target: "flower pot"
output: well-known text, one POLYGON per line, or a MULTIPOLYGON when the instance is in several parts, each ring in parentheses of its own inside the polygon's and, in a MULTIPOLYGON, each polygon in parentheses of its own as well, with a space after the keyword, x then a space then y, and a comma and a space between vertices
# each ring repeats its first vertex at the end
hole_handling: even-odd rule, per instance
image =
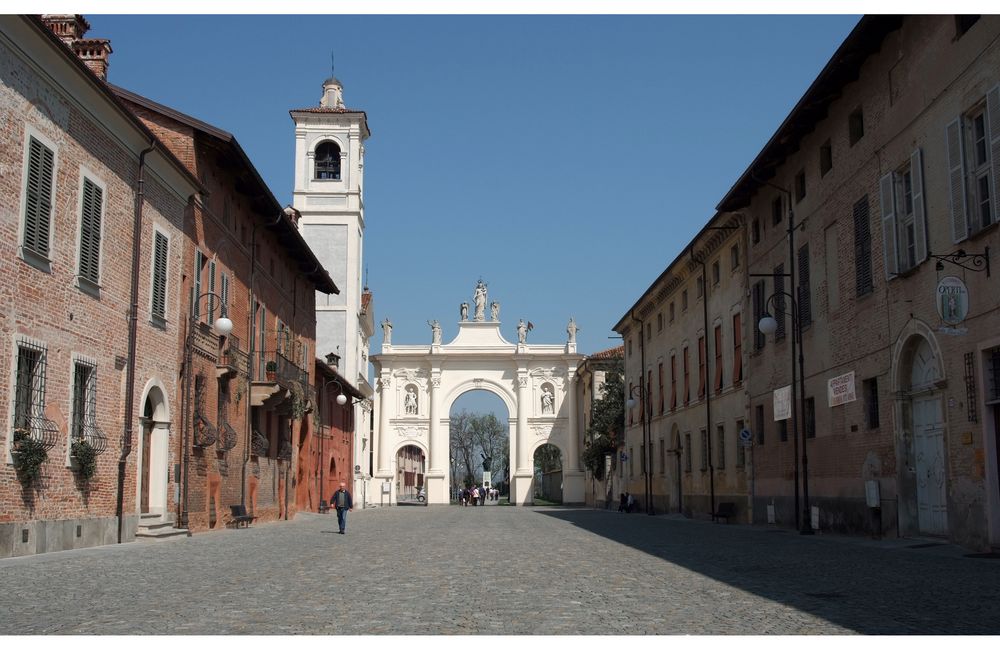
POLYGON ((276 371, 266 371, 265 374, 266 379, 268 382, 272 382, 276 381, 276 371))

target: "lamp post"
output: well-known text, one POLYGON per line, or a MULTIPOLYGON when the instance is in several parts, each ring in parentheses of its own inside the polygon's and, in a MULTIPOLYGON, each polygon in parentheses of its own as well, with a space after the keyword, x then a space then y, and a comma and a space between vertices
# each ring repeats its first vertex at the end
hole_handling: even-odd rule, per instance
MULTIPOLYGON (((792 371, 791 394, 793 429, 793 438, 797 443, 800 430, 797 411, 801 411, 803 420, 801 428, 801 454, 803 505, 803 515, 801 519, 800 534, 807 535, 815 534, 811 522, 811 518, 808 487, 808 469, 807 436, 805 419, 804 359, 802 337, 802 326, 797 302, 792 294, 783 291, 772 294, 766 301, 764 313, 758 324, 758 328, 763 335, 774 334, 778 328, 778 323, 768 310, 768 305, 772 305, 778 314, 779 306, 776 299, 788 300, 791 306, 791 316, 793 329, 792 338, 792 352, 793 360, 792 371), (796 388, 796 360, 798 373, 799 386, 796 388), (800 402, 797 409, 796 400, 796 389, 800 402)), ((783 304, 779 312, 785 314, 783 304)), ((796 475, 796 495, 798 487, 798 479, 796 475)))
POLYGON ((198 325, 199 314, 197 308, 203 298, 209 298, 208 305, 210 312, 213 298, 220 303, 220 316, 212 325, 212 329, 218 335, 225 338, 233 331, 233 322, 227 317, 227 308, 221 297, 213 292, 206 292, 196 297, 192 305, 185 342, 185 396, 183 412, 183 480, 183 489, 182 508, 178 523, 178 527, 187 527, 189 518, 188 507, 189 443, 188 433, 193 425, 192 410, 192 386, 194 377, 192 367, 194 330, 198 325))
POLYGON ((654 511, 651 502, 651 477, 649 469, 651 455, 648 446, 648 431, 651 415, 651 405, 646 397, 644 386, 645 378, 641 375, 639 385, 632 387, 626 404, 631 410, 638 402, 643 414, 642 422, 643 434, 643 452, 642 456, 644 477, 645 506, 647 515, 653 515, 654 511))

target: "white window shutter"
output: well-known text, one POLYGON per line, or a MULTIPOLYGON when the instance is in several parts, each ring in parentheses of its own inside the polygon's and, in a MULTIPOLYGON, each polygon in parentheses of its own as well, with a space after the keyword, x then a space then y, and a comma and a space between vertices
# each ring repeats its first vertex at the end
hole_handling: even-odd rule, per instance
POLYGON ((898 272, 898 244, 894 201, 895 197, 894 190, 894 173, 890 173, 883 176, 880 180, 880 198, 884 260, 886 278, 890 279, 896 276, 898 272))
POLYGON ((946 126, 946 141, 948 153, 951 227, 953 242, 958 243, 968 238, 968 227, 966 205, 965 168, 964 145, 962 139, 962 133, 961 118, 957 118, 946 126))
POLYGON ((993 201, 993 209, 992 222, 996 223, 1000 218, 1000 197, 998 193, 1000 189, 1000 84, 992 88, 987 94, 987 118, 988 134, 990 141, 991 186, 990 190, 993 201))
POLYGON ((922 172, 922 151, 918 148, 911 154, 910 163, 912 186, 912 195, 914 218, 915 256, 915 264, 919 264, 928 258, 928 231, 926 221, 926 214, 924 202, 924 188, 922 172))

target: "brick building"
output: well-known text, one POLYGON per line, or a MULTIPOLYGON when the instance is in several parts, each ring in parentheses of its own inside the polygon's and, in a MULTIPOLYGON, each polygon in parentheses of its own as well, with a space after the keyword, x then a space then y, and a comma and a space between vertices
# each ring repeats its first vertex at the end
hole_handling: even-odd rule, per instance
POLYGON ((645 509, 645 495, 648 488, 654 512, 683 512, 691 516, 709 516, 720 502, 735 503, 738 515, 746 519, 747 466, 744 448, 738 444, 738 434, 745 426, 743 307, 746 279, 744 229, 738 215, 718 213, 661 274, 613 328, 623 336, 625 348, 625 388, 635 403, 625 411, 625 489, 635 496, 640 509, 645 509))
POLYGON ((261 521, 292 516, 300 499, 291 491, 297 475, 298 456, 313 424, 307 414, 316 406, 312 377, 315 355, 315 294, 335 293, 339 290, 298 232, 296 211, 278 203, 233 135, 132 92, 112 86, 113 90, 206 187, 185 220, 183 275, 185 337, 179 338, 176 353, 183 362, 185 427, 176 443, 181 466, 176 521, 194 530, 224 526, 231 504, 242 504, 261 521), (220 338, 211 328, 224 309, 234 325, 231 335, 220 338))
MULTIPOLYGON (((982 254, 998 250, 1000 158, 1000 18, 992 16, 868 16, 862 19, 765 147, 719 205, 719 209, 744 212, 750 231, 749 265, 752 274, 783 273, 793 264, 804 355, 804 399, 796 409, 808 457, 808 490, 820 529, 939 535, 973 548, 1000 544, 1000 493, 997 482, 997 370, 1000 366, 1000 277, 976 267, 972 255, 942 259, 957 252, 982 254), (789 260, 787 231, 790 215, 796 220, 793 260, 789 260), (881 521, 872 518, 865 488, 881 507, 881 521)), ((789 336, 780 341, 761 335, 755 326, 775 288, 775 278, 751 278, 750 403, 756 436, 756 521, 763 521, 770 504, 779 524, 795 520, 795 427, 774 421, 774 389, 790 384, 789 336)))
POLYGON ((102 80, 111 46, 101 39, 83 39, 89 24, 79 15, 46 16, 57 37, 36 17, 0 15, 0 205, 0 301, 5 307, 0 313, 0 381, 8 423, 1 435, 3 460, 0 464, 0 558, 133 540, 138 511, 137 464, 141 456, 141 436, 131 434, 144 412, 163 472, 150 498, 162 510, 169 504, 166 470, 174 459, 167 440, 180 423, 177 342, 182 330, 182 265, 184 221, 200 183, 109 90, 102 80), (22 461, 41 448, 47 453, 38 477, 27 482, 22 461), (98 453, 92 477, 76 464, 88 448, 98 453), (130 354, 130 322, 135 322, 135 354, 130 354), (134 276, 137 314, 129 319, 134 276), (138 255, 138 274, 132 274, 134 253, 138 255))

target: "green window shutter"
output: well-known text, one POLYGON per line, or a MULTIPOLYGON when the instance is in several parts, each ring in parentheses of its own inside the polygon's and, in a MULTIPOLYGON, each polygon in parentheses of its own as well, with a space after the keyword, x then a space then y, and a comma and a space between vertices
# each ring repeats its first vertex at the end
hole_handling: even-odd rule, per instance
POLYGON ((991 168, 991 195, 993 199, 993 206, 992 222, 996 223, 1000 218, 1000 197, 998 193, 1000 189, 1000 85, 996 85, 986 94, 987 104, 987 122, 989 142, 989 152, 991 168))
POLYGON ((48 258, 51 212, 51 200, 54 166, 54 152, 33 138, 29 138, 29 156, 27 176, 23 242, 23 247, 48 258))
POLYGON ((152 315, 160 319, 165 319, 165 312, 167 281, 168 238, 160 232, 155 232, 154 239, 154 249, 152 295, 152 315))
POLYGON ((965 165, 961 118, 957 118, 946 126, 946 138, 948 154, 951 226, 953 243, 958 243, 965 240, 968 236, 968 225, 966 215, 965 165))
POLYGON ((928 248, 926 218, 924 199, 924 185, 922 177, 922 156, 921 151, 918 147, 912 154, 911 159, 912 196, 914 216, 915 246, 915 264, 919 264, 928 258, 928 248))
POLYGON ((100 247, 103 191, 88 179, 84 179, 81 221, 79 276, 97 284, 99 280, 100 247))
POLYGON ((192 312, 195 319, 200 318, 200 302, 199 298, 202 292, 202 275, 201 270, 203 262, 203 255, 200 250, 196 250, 194 262, 193 277, 192 312))
MULTIPOLYGON (((216 274, 216 264, 215 260, 210 260, 208 266, 209 271, 208 286, 208 291, 214 294, 216 287, 216 282, 215 278, 216 274)), ((215 320, 215 310, 217 301, 214 296, 208 298, 208 323, 213 324, 215 320)))
POLYGON ((883 176, 880 180, 880 199, 885 275, 888 280, 894 278, 898 272, 898 245, 894 198, 894 185, 895 173, 890 173, 883 176))

